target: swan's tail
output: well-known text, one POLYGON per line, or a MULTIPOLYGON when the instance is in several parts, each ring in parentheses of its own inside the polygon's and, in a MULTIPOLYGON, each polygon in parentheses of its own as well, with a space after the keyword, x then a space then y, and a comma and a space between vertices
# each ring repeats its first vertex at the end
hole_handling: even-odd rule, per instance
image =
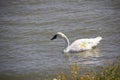
POLYGON ((95 40, 97 44, 103 39, 101 38, 103 37, 99 36, 98 37, 97 36, 95 40))
POLYGON ((100 36, 96 37, 97 42, 98 41, 101 41, 103 39, 101 38, 103 37, 100 36))
POLYGON ((93 46, 97 46, 100 42, 102 39, 103 38, 99 36, 97 37, 93 40, 94 45, 93 43, 93 46))

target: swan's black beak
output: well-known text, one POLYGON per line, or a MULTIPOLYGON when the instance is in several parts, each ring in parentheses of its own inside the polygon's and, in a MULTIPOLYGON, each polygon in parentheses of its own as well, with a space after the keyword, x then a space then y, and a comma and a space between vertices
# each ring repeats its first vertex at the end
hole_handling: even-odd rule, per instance
POLYGON ((57 35, 56 35, 52 37, 51 40, 53 40, 57 38, 57 35))

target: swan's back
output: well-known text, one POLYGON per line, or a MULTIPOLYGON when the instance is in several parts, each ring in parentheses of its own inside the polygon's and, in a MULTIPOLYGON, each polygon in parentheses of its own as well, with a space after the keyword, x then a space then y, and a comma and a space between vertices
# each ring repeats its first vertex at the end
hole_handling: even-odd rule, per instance
POLYGON ((99 43, 102 39, 102 37, 98 37, 94 38, 84 39, 79 39, 75 41, 66 49, 68 53, 69 52, 77 52, 87 50, 89 50, 98 45, 99 43))

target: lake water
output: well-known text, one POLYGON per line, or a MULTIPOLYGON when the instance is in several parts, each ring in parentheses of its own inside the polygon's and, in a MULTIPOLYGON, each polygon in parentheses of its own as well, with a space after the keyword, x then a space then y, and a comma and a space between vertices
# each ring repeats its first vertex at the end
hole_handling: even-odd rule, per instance
POLYGON ((85 70, 94 68, 98 66, 102 66, 106 64, 106 61, 113 61, 116 57, 120 55, 120 4, 120 0, 11 0, 13 1, 7 0, 1 0, 0 3, 0 79, 3 80, 44 80, 49 78, 56 73, 67 71, 68 68, 69 70, 69 65, 74 64, 76 61, 80 67, 82 65, 85 70), (66 34, 70 40, 70 42, 72 42, 77 39, 82 38, 89 38, 94 37, 101 36, 104 38, 103 39, 99 45, 94 49, 90 51, 83 52, 74 54, 65 55, 62 51, 64 47, 64 41, 60 39, 59 39, 52 41, 50 40, 53 36, 58 31, 62 32, 66 34))

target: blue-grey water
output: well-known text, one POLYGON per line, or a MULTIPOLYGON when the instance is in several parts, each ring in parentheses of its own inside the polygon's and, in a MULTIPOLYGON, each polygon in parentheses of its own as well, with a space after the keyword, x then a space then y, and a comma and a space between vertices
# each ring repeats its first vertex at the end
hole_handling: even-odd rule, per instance
POLYGON ((10 0, 1 0, 0 3, 0 76, 1 80, 43 80, 48 79, 53 75, 62 71, 69 69, 69 65, 74 63, 77 62, 79 66, 83 66, 84 69, 91 69, 98 66, 102 66, 106 64, 106 61, 110 61, 112 62, 116 57, 120 55, 120 4, 120 0, 10 0), (82 38, 89 38, 94 37, 101 36, 104 38, 103 39, 99 45, 94 50, 79 53, 66 55, 62 52, 64 47, 64 42, 62 39, 58 39, 53 41, 50 40, 53 35, 58 31, 62 32, 66 34, 70 40, 70 42, 72 42, 77 39, 82 38))

